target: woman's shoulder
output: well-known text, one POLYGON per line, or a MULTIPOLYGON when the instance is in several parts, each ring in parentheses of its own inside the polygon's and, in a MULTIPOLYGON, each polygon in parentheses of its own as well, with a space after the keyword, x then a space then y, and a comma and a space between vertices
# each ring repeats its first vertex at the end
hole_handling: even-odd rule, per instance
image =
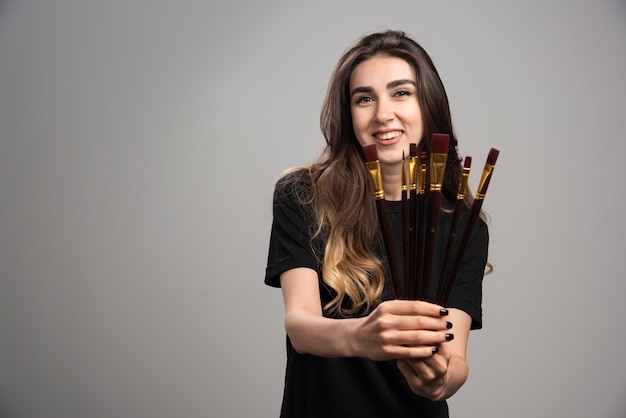
POLYGON ((277 181, 277 185, 293 183, 305 181, 306 182, 310 182, 310 176, 311 168, 307 166, 296 166, 298 167, 293 167, 286 170, 280 175, 277 181))
POLYGON ((312 182, 311 170, 307 167, 298 167, 284 172, 278 179, 276 183, 273 200, 274 214, 275 217, 291 217, 295 223, 304 223, 315 229, 317 224, 316 219, 312 182))
POLYGON ((303 201, 309 200, 312 192, 312 179, 310 167, 295 167, 283 172, 276 182, 274 196, 276 199, 292 197, 299 201, 303 201))

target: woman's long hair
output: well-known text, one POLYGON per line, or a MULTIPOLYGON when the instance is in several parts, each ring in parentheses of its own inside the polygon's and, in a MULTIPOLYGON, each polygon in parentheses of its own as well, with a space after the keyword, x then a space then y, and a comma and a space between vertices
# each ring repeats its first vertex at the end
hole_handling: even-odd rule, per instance
POLYGON ((424 130, 418 149, 429 153, 432 133, 445 133, 451 135, 442 193, 449 201, 456 198, 460 173, 462 168, 456 148, 457 142, 453 132, 448 100, 443 84, 431 59, 424 49, 402 32, 395 31, 370 34, 358 40, 342 55, 332 75, 321 112, 320 125, 327 144, 319 161, 304 172, 312 186, 310 202, 313 206, 317 223, 317 234, 325 244, 319 255, 322 262, 322 276, 326 285, 331 288, 334 298, 324 306, 324 310, 341 315, 349 315, 370 310, 379 302, 385 282, 385 264, 375 246, 380 243, 378 222, 374 199, 369 184, 361 148, 354 133, 350 107, 349 84, 352 72, 360 63, 376 56, 388 56, 402 58, 416 70, 417 95, 422 113, 424 130))

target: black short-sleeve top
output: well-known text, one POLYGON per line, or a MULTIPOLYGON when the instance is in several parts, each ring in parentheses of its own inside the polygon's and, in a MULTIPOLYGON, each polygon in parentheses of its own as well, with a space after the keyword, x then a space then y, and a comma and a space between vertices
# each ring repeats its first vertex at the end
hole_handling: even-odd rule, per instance
MULTIPOLYGON (((395 361, 380 362, 359 358, 324 358, 296 352, 287 336, 287 365, 281 417, 448 417, 446 401, 433 402, 414 394, 397 368, 395 361)), ((292 174, 278 181, 275 191, 273 206, 273 217, 265 282, 268 286, 279 287, 281 274, 291 268, 306 267, 318 272, 322 307, 333 295, 325 286, 321 273, 322 260, 314 248, 320 248, 319 243, 312 243, 312 236, 317 227, 311 205, 302 202, 307 200, 295 196, 306 196, 311 186, 301 180, 293 180, 292 174)), ((482 279, 487 258, 489 236, 486 224, 480 218, 472 232, 471 239, 446 307, 460 309, 469 314, 472 319, 471 329, 482 328, 482 279)), ((452 221, 452 214, 448 211, 440 211, 432 273, 431 296, 435 290, 452 221)), ((389 209, 396 245, 402 246, 402 202, 387 202, 389 209)), ((391 281, 387 278, 382 299, 394 298, 391 281)), ((467 217, 466 212, 459 222, 458 231, 464 231, 467 217)), ((458 233, 453 252, 454 257, 462 234, 458 233)), ((395 248, 402 265, 401 248, 395 248)))

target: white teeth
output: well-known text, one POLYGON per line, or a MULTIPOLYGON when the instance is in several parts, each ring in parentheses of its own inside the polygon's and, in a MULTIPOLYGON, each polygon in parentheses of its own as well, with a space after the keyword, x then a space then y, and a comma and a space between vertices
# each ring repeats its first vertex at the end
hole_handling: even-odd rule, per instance
POLYGON ((383 140, 388 140, 394 138, 402 133, 400 132, 402 131, 391 131, 393 132, 388 132, 375 135, 378 139, 383 140))

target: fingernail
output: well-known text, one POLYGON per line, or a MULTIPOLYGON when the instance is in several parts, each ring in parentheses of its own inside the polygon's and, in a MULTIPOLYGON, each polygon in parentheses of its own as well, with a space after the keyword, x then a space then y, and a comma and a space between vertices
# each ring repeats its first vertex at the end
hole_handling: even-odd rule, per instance
POLYGON ((439 312, 440 316, 447 316, 449 312, 448 311, 447 309, 441 309, 439 312))
POLYGON ((447 321, 446 323, 446 327, 447 329, 451 329, 453 326, 453 324, 451 322, 447 321))
POLYGON ((449 333, 448 332, 445 336, 446 341, 450 341, 454 339, 454 334, 449 333))
POLYGON ((434 355, 434 354, 438 353, 439 350, 438 347, 434 347, 432 350, 432 354, 434 355))

